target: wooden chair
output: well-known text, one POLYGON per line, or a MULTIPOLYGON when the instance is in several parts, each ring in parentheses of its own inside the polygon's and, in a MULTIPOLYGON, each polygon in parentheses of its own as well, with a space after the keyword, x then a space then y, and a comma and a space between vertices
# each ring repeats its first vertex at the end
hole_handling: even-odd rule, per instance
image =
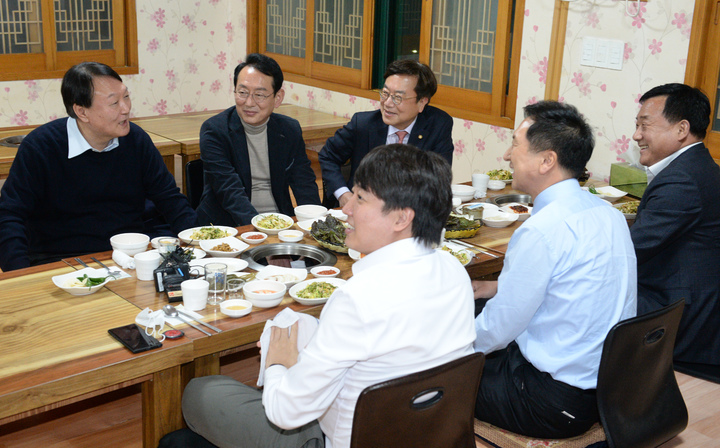
POLYGON ((535 439, 515 434, 476 420, 475 431, 478 437, 502 448, 509 448, 533 446, 552 446, 556 448, 580 448, 602 446, 599 442, 605 439, 609 448, 647 448, 656 447, 676 436, 686 428, 688 420, 687 410, 676 380, 672 360, 674 344, 685 300, 681 300, 669 306, 651 313, 619 322, 609 331, 604 344, 599 370, 597 389, 598 409, 602 426, 596 425, 583 435, 570 439, 553 440, 535 439))
POLYGON ((425 448, 475 448, 473 429, 473 409, 484 361, 483 353, 475 353, 434 368, 377 384, 366 388, 359 397, 355 410, 350 448, 393 448, 402 447, 425 448))

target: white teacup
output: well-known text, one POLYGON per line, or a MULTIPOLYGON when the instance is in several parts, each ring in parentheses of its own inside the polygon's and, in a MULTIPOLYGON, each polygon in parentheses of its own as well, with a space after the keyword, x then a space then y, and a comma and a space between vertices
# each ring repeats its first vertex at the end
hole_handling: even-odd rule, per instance
POLYGON ((489 175, 482 173, 476 173, 472 175, 472 185, 476 192, 476 197, 480 197, 485 194, 486 194, 489 180, 489 175))
POLYGON ((198 279, 194 279, 190 280, 186 280, 181 283, 181 287, 183 298, 183 304, 186 309, 193 311, 197 311, 206 308, 209 288, 209 284, 206 280, 198 279))
POLYGON ((153 280, 153 271, 158 267, 159 267, 162 261, 162 257, 157 251, 149 251, 147 252, 142 252, 134 255, 136 274, 138 280, 147 281, 153 280))

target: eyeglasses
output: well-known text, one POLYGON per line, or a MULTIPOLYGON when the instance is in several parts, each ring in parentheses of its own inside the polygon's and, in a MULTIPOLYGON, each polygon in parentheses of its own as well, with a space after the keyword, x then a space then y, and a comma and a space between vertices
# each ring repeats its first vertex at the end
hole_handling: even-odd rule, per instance
POLYGON ((244 100, 245 102, 251 94, 255 102, 255 103, 260 104, 264 103, 267 99, 274 95, 267 95, 256 92, 252 94, 250 92, 243 90, 238 91, 234 91, 235 95, 240 99, 244 100))
POLYGON ((388 92, 384 90, 379 93, 381 101, 382 102, 384 103, 389 98, 391 98, 393 103, 396 105, 400 105, 403 101, 404 100, 408 100, 417 98, 417 96, 415 97, 407 97, 403 98, 402 96, 398 94, 392 95, 388 92))

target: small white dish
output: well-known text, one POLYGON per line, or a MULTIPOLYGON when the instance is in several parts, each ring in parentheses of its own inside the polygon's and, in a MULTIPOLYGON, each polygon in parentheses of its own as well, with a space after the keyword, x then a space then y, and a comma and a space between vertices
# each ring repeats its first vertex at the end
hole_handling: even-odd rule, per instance
POLYGON ((242 259, 234 258, 208 257, 210 258, 191 260, 189 263, 190 266, 203 267, 204 269, 205 264, 212 263, 222 263, 227 265, 227 272, 241 271, 248 267, 248 262, 242 259))
POLYGON ((58 288, 62 289, 72 295, 81 296, 92 294, 96 292, 114 278, 107 276, 107 272, 103 269, 86 268, 66 274, 58 275, 52 277, 52 281, 58 288), (103 283, 89 287, 85 286, 64 286, 70 281, 75 280, 79 277, 83 277, 86 273, 90 278, 98 278, 107 277, 103 283))
POLYGON ((475 193, 476 192, 474 187, 468 185, 458 184, 451 185, 452 193, 453 197, 459 198, 462 202, 466 202, 474 199, 475 193))
POLYGON ((304 235, 304 232, 296 230, 283 230, 278 233, 278 238, 283 242, 295 243, 301 241, 304 235))
POLYGON ((289 291, 290 296, 296 301, 304 305, 316 305, 325 303, 330 297, 316 298, 300 298, 297 294, 308 286, 313 283, 322 282, 328 283, 336 287, 340 287, 347 282, 346 280, 337 278, 318 278, 309 280, 299 283, 292 287, 289 291))
POLYGON ((258 308, 270 308, 279 305, 282 301, 287 290, 285 284, 281 282, 265 280, 256 280, 246 283, 243 287, 243 293, 245 298, 258 308))
POLYGON ((191 237, 194 232, 206 228, 213 227, 222 230, 227 234, 225 236, 220 238, 231 237, 237 235, 238 232, 236 228, 232 227, 224 226, 203 226, 201 227, 196 227, 188 229, 182 231, 178 234, 178 238, 183 242, 187 244, 199 245, 199 239, 192 239, 191 237))
POLYGON ((226 300, 220 303, 220 308, 222 313, 230 317, 241 317, 246 315, 250 313, 252 309, 253 304, 249 301, 241 299, 229 299, 231 300, 226 300))
POLYGON ((306 279, 308 274, 307 269, 282 267, 280 266, 270 265, 260 269, 255 276, 255 280, 263 280, 278 281, 284 283, 288 289, 289 288, 297 283, 306 279))
POLYGON ((493 227, 497 228, 506 227, 517 221, 518 221, 519 215, 509 213, 501 212, 487 216, 483 216, 482 220, 485 225, 489 227, 493 227))
POLYGON ((337 219, 342 221, 346 221, 348 217, 347 215, 342 212, 342 210, 334 209, 330 209, 328 213, 333 216, 337 219))
POLYGON ((308 204, 306 205, 300 205, 294 208, 295 215, 298 221, 319 218, 323 217, 328 214, 328 210, 325 206, 308 204))
POLYGON ((294 222, 292 218, 286 215, 278 213, 261 213, 252 218, 251 223, 257 230, 265 233, 269 235, 277 235, 280 231, 289 229, 293 224, 294 222), (285 222, 285 226, 280 226, 273 228, 269 228, 263 227, 258 223, 262 220, 272 215, 285 222))
POLYGON ((175 239, 175 237, 169 236, 159 236, 161 237, 156 237, 151 240, 150 242, 152 246, 154 249, 158 249, 159 245, 159 241, 162 240, 167 239, 171 239, 169 240, 175 239))
POLYGON ((437 248, 437 250, 442 250, 448 252, 452 255, 464 266, 465 266, 471 262, 474 256, 474 254, 470 251, 457 245, 450 245, 448 242, 441 247, 437 248))
POLYGON ((307 234, 310 234, 312 226, 313 223, 317 221, 322 219, 323 218, 318 218, 316 219, 312 219, 300 221, 296 222, 295 225, 300 229, 307 234))
POLYGON ((348 256, 350 256, 350 258, 357 261, 364 257, 364 254, 362 254, 358 251, 350 248, 348 250, 348 256))
POLYGON ((200 248, 204 250, 209 255, 212 257, 236 257, 250 246, 248 244, 234 237, 227 237, 222 239, 210 240, 203 240, 199 242, 200 248), (228 251, 214 250, 213 248, 226 243, 232 250, 228 251))
MULTIPOLYGON (((593 194, 596 196, 611 203, 612 203, 623 197, 628 193, 611 186, 605 186, 603 187, 596 187, 595 190, 598 194, 593 194)), ((589 192, 589 187, 582 187, 582 189, 589 192)))
POLYGON ((533 208, 527 205, 514 202, 503 205, 500 209, 501 211, 512 214, 518 214, 518 221, 524 221, 531 216, 532 209, 533 208))
POLYGON ((310 272, 314 277, 319 278, 331 278, 336 277, 340 274, 340 269, 336 267, 332 266, 316 266, 311 268, 310 272))
POLYGON ((258 244, 264 242, 267 238, 267 234, 260 232, 245 232, 240 235, 241 239, 245 242, 251 245, 258 244))
POLYGON ((488 189, 496 191, 498 190, 502 190, 506 186, 506 182, 501 180, 490 180, 488 183, 488 189))

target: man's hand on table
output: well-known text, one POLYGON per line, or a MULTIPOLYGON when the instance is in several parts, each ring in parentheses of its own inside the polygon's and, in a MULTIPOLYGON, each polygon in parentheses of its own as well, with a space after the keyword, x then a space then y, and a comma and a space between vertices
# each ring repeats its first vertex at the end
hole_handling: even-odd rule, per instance
POLYGON ((267 348, 266 363, 267 368, 275 364, 280 364, 288 368, 297 363, 298 353, 297 343, 298 337, 298 322, 287 328, 272 327, 269 344, 267 348))
POLYGON ((474 299, 489 299, 493 297, 497 293, 498 283, 497 281, 484 281, 472 280, 472 286, 474 294, 474 299))
POLYGON ((350 200, 352 196, 352 192, 347 192, 343 194, 338 198, 339 206, 339 208, 343 208, 350 200))

